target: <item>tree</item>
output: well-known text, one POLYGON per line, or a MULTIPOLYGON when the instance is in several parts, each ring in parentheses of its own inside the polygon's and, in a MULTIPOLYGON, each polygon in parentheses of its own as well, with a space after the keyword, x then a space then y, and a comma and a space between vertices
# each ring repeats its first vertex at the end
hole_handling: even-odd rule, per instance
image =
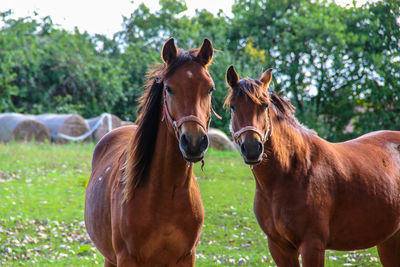
MULTIPOLYGON (((392 60, 399 51, 398 42, 399 27, 396 22, 399 10, 399 3, 395 1, 383 1, 370 5, 365 5, 360 8, 343 8, 333 3, 322 1, 298 1, 238 0, 233 8, 234 17, 230 34, 231 40, 231 49, 237 49, 243 58, 246 48, 250 46, 257 51, 266 51, 267 67, 275 67, 276 89, 290 97, 297 108, 297 117, 307 125, 315 129, 323 136, 331 140, 342 140, 372 129, 390 128, 389 120, 394 118, 388 114, 387 109, 395 106, 389 101, 385 101, 386 110, 379 104, 378 110, 385 110, 386 124, 369 123, 369 128, 364 128, 363 116, 369 117, 369 112, 364 113, 356 124, 356 131, 350 134, 344 131, 359 110, 372 110, 359 108, 374 103, 371 97, 378 93, 376 99, 381 103, 384 95, 391 99, 389 92, 377 88, 376 79, 391 81, 388 91, 398 86, 398 79, 392 79, 382 73, 388 73, 382 63, 390 65, 390 76, 395 75, 396 63, 392 60)), ((249 62, 253 62, 248 57, 244 57, 249 62)), ((251 67, 254 62, 245 67, 251 67)))
POLYGON ((400 78, 400 48, 399 43, 400 1, 385 0, 359 7, 340 7, 332 1, 284 0, 236 0, 232 9, 234 17, 230 18, 220 12, 216 16, 204 10, 197 10, 193 18, 183 14, 187 8, 184 0, 161 0, 161 10, 152 13, 143 3, 124 21, 124 29, 111 39, 101 35, 91 36, 77 30, 72 33, 55 28, 50 18, 37 19, 33 18, 10 19, 10 12, 0 13, 0 18, 4 25, 0 30, 0 112, 13 111, 34 113, 49 112, 77 112, 85 116, 93 116, 105 111, 114 113, 124 119, 135 120, 138 97, 143 93, 147 72, 153 64, 161 63, 160 51, 163 44, 170 37, 174 37, 179 47, 186 49, 200 46, 204 38, 210 38, 215 48, 215 58, 210 68, 216 89, 213 98, 213 106, 224 120, 212 120, 212 127, 218 127, 228 133, 230 115, 222 106, 228 90, 225 81, 225 73, 228 66, 233 64, 243 76, 255 77, 270 67, 274 68, 273 90, 290 98, 297 109, 297 116, 304 124, 318 131, 320 135, 334 141, 344 140, 373 130, 384 129, 398 129, 400 78), (350 125, 354 130, 348 131, 350 125))
POLYGON ((74 33, 69 33, 64 30, 55 29, 51 20, 48 16, 40 21, 30 18, 25 18, 16 20, 8 18, 9 13, 2 13, 2 20, 5 26, 0 32, 0 67, 1 71, 0 86, 1 101, 0 112, 12 112, 36 113, 53 112, 59 113, 68 112, 77 112, 87 117, 95 116, 104 111, 111 111, 118 100, 124 97, 122 89, 122 66, 111 59, 100 55, 96 48, 96 44, 91 36, 86 33, 81 34, 77 29, 74 33))

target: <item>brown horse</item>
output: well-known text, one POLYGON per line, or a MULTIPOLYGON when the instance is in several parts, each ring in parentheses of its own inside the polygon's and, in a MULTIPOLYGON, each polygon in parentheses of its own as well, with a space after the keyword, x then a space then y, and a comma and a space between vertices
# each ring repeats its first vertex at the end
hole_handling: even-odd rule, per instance
POLYGON ((92 163, 92 171, 86 193, 85 220, 87 232, 97 248, 104 256, 106 266, 193 266, 195 261, 195 250, 198 244, 204 216, 204 212, 198 185, 192 171, 192 162, 201 161, 209 144, 207 133, 211 116, 211 96, 214 89, 214 84, 207 68, 213 57, 213 48, 211 42, 206 38, 200 49, 185 51, 177 49, 172 38, 164 44, 162 51, 163 64, 157 67, 150 75, 147 90, 141 99, 137 127, 129 126, 116 129, 102 138, 95 148, 92 163))
POLYGON ((316 133, 302 126, 293 115, 294 109, 290 103, 275 94, 267 92, 272 78, 272 69, 267 70, 259 79, 244 79, 240 80, 232 65, 227 72, 227 81, 232 90, 225 103, 231 106, 231 130, 245 162, 251 165, 256 183, 254 211, 260 227, 267 234, 270 253, 278 266, 301 266, 298 259, 301 254, 303 267, 315 267, 324 266, 325 250, 355 250, 368 248, 377 245, 381 261, 384 266, 400 267, 400 132, 390 131, 382 131, 370 133, 350 141, 339 143, 331 143, 318 137, 316 133))

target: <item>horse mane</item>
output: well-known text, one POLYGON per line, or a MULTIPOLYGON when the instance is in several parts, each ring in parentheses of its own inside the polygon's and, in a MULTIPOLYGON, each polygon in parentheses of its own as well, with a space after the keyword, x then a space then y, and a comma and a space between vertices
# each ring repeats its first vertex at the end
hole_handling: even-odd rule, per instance
POLYGON ((283 118, 284 119, 290 124, 301 132, 312 135, 318 135, 315 131, 308 128, 298 121, 298 119, 294 116, 296 108, 292 105, 290 101, 283 98, 277 94, 273 93, 270 93, 270 99, 272 104, 273 102, 273 106, 275 109, 276 114, 279 120, 283 118))
POLYGON ((240 80, 233 90, 231 90, 225 101, 224 106, 228 106, 232 98, 237 97, 241 97, 246 96, 250 98, 253 102, 259 105, 263 104, 267 104, 269 101, 269 96, 267 92, 261 88, 261 82, 258 80, 247 78, 240 80))
POLYGON ((147 80, 145 93, 139 99, 139 105, 137 110, 138 116, 135 122, 138 126, 129 143, 125 152, 126 156, 125 162, 123 168, 123 173, 121 181, 124 185, 123 192, 123 198, 125 202, 133 196, 133 191, 141 185, 145 179, 155 150, 155 146, 163 104, 163 96, 164 80, 174 73, 180 66, 194 62, 201 63, 197 57, 199 49, 192 49, 187 51, 179 49, 176 59, 170 64, 157 64, 147 73, 147 80))

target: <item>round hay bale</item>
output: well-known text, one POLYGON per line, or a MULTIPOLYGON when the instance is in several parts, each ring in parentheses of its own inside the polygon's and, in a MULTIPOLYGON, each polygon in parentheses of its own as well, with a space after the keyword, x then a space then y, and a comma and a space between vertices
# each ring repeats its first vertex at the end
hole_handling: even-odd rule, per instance
MULTIPOLYGON (((62 134, 73 137, 77 137, 83 135, 89 131, 89 126, 84 118, 77 114, 44 114, 35 116, 37 120, 41 122, 46 125, 50 132, 51 140, 56 143, 67 143, 69 140, 63 138, 58 136, 58 134, 62 134)), ((89 136, 82 141, 90 141, 91 137, 89 136)))
POLYGON ((121 126, 122 126, 122 122, 120 118, 114 115, 110 114, 111 118, 110 125, 109 127, 109 121, 108 116, 100 116, 86 120, 88 125, 91 130, 95 127, 99 120, 102 118, 102 120, 100 124, 96 130, 92 133, 92 139, 97 142, 107 133, 112 130, 121 126))
POLYGON ((50 135, 49 131, 46 126, 42 123, 34 119, 30 116, 17 113, 5 113, 0 115, 0 142, 8 142, 12 140, 19 141, 28 141, 43 142, 46 140, 50 140, 50 135))
POLYGON ((208 132, 208 135, 210 143, 210 147, 212 147, 216 150, 234 150, 235 148, 233 144, 226 134, 220 130, 212 128, 210 128, 208 132))
POLYGON ((133 122, 129 121, 121 121, 121 126, 134 125, 135 125, 133 122))

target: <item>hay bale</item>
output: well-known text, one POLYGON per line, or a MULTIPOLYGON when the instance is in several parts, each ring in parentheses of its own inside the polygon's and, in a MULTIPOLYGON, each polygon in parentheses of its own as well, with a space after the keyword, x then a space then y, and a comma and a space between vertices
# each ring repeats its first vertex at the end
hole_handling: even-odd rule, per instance
POLYGON ((21 141, 28 141, 43 142, 46 140, 50 140, 50 135, 49 131, 46 126, 42 123, 36 120, 30 116, 17 113, 5 113, 0 115, 0 142, 8 142, 12 140, 21 141))
POLYGON ((121 121, 121 126, 134 125, 135 125, 133 122, 129 121, 121 121))
POLYGON ((88 124, 90 129, 92 130, 96 125, 100 119, 102 119, 99 126, 96 129, 92 134, 92 139, 97 142, 102 138, 105 134, 114 129, 122 126, 122 120, 118 117, 114 115, 110 114, 111 118, 110 124, 110 128, 108 124, 109 124, 108 117, 106 116, 100 116, 86 120, 87 124, 88 124))
MULTIPOLYGON (((83 135, 89 131, 89 126, 84 118, 77 114, 44 114, 35 116, 36 119, 46 125, 49 130, 51 137, 52 141, 56 143, 67 143, 69 140, 63 138, 58 136, 58 134, 62 134, 73 137, 77 137, 83 135)), ((82 141, 90 141, 91 137, 89 136, 82 141)))
POLYGON ((234 150, 235 148, 233 144, 226 134, 220 130, 212 128, 210 128, 208 132, 208 135, 210 143, 210 147, 212 147, 216 150, 234 150))

